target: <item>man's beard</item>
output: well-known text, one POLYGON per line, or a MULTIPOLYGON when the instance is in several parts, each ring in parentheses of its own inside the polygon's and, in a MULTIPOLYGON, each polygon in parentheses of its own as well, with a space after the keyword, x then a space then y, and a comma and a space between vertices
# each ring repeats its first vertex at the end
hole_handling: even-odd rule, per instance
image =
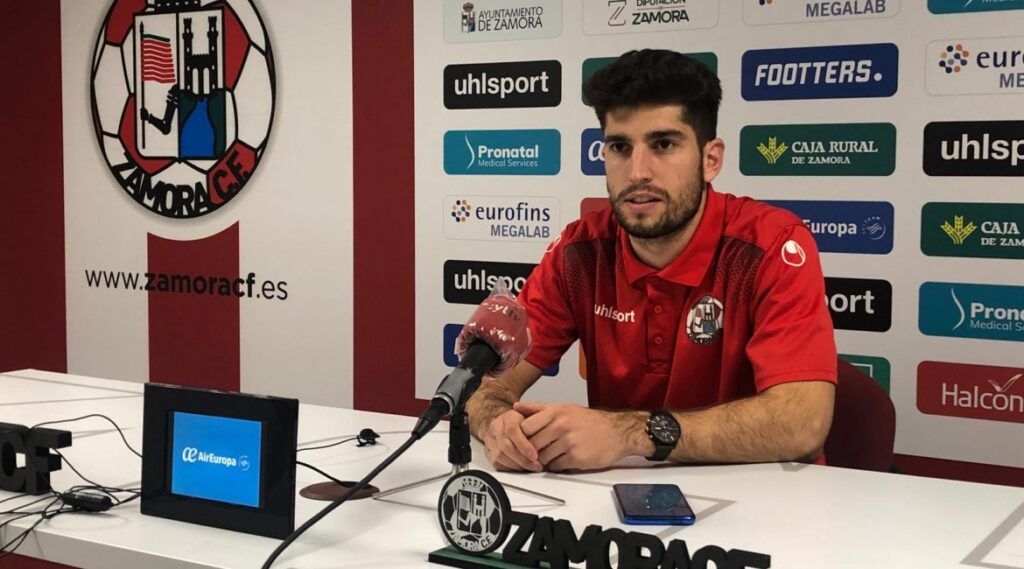
MULTIPOLYGON (((670 236, 682 230, 695 216, 700 206, 705 186, 705 181, 702 169, 698 170, 692 185, 684 191, 677 201, 671 200, 668 193, 662 188, 651 185, 640 185, 630 186, 616 198, 611 199, 613 208, 620 224, 630 236, 645 239, 657 239, 670 236), (633 222, 623 208, 623 204, 629 199, 632 192, 639 189, 657 194, 665 205, 665 210, 658 219, 643 218, 633 222)), ((611 195, 611 188, 607 189, 611 195)))

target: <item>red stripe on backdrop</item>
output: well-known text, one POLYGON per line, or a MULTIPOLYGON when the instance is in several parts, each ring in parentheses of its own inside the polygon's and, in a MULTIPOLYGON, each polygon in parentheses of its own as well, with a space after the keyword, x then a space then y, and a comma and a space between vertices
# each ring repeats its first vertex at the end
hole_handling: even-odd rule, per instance
POLYGON ((0 352, 0 370, 34 368, 64 372, 67 368, 62 117, 61 84, 60 5, 59 0, 42 0, 30 2, 0 2, 0 22, 5 22, 0 37, 0 76, 4 77, 4 87, 0 91, 0 163, 4 176, 0 189, 0 352), (31 46, 31 57, 26 57, 26 46, 31 46))
POLYGON ((413 0, 380 0, 371 2, 352 2, 354 201, 354 399, 356 409, 415 415, 421 412, 425 404, 415 398, 414 361, 415 337, 413 61, 413 0))
MULTIPOLYGON (((160 292, 160 276, 154 284, 158 291, 149 293, 149 339, 150 381, 198 387, 236 391, 240 390, 240 298, 233 293, 235 280, 239 274, 239 224, 235 224, 220 233, 193 241, 178 241, 148 235, 148 271, 160 275, 186 275, 191 277, 193 292, 160 292), (231 279, 232 293, 225 297, 218 292, 209 293, 210 277, 214 277, 215 287, 222 286, 219 278, 231 279)), ((175 290, 180 290, 182 285, 175 283, 175 290)))

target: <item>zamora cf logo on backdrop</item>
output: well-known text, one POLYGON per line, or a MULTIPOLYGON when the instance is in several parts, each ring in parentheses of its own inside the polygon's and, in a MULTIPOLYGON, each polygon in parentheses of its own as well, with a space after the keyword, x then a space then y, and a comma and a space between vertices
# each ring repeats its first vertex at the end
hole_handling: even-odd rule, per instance
POLYGON ((93 120, 100 148, 114 177, 133 200, 150 211, 172 218, 194 218, 216 210, 240 193, 255 171, 265 150, 273 116, 275 75, 271 48, 266 30, 253 4, 248 0, 230 0, 202 5, 199 0, 149 0, 141 10, 127 0, 115 0, 105 18, 93 59, 91 81, 93 120))

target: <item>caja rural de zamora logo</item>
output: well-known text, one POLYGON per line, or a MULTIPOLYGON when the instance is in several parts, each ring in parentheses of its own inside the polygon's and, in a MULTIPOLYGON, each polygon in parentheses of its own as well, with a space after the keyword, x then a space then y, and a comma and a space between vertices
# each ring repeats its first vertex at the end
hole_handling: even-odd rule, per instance
POLYGON ((275 73, 271 47, 265 27, 251 0, 115 0, 109 9, 98 38, 92 64, 91 83, 93 122, 102 152, 115 179, 134 201, 151 211, 171 218, 193 218, 215 211, 239 194, 253 175, 265 151, 273 117, 275 93, 275 73))

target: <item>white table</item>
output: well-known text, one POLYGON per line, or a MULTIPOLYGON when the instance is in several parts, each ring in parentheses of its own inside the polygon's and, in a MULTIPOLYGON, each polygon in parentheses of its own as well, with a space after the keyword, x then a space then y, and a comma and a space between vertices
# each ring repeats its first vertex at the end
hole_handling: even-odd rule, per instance
MULTIPOLYGON (((656 533, 664 539, 685 539, 691 552, 707 544, 771 554, 773 568, 956 568, 1024 569, 1024 489, 790 463, 732 466, 651 466, 636 460, 613 470, 579 475, 494 473, 498 479, 565 498, 567 506, 549 506, 533 498, 510 492, 514 509, 570 520, 579 532, 589 523, 656 533), (619 522, 611 497, 611 484, 618 482, 675 482, 684 490, 699 519, 693 527, 624 526, 619 522)), ((19 549, 19 554, 84 568, 132 567, 161 568, 258 568, 279 541, 141 515, 137 501, 101 515, 66 514, 41 524, 19 549)), ((437 522, 435 507, 440 485, 431 485, 391 497, 388 501, 362 500, 343 505, 294 543, 274 566, 284 568, 437 567, 426 562, 427 553, 446 545, 437 522)), ((141 449, 142 384, 28 370, 0 374, 0 422, 29 424, 101 412, 117 421, 134 447, 141 449)), ((407 437, 413 418, 303 404, 300 411, 299 445, 336 440, 369 427, 384 435, 377 446, 358 448, 351 442, 331 449, 300 453, 300 458, 344 480, 359 480, 407 437)), ((139 486, 141 461, 126 449, 113 427, 101 419, 53 426, 74 431, 74 444, 64 454, 82 473, 98 483, 119 487, 139 486)), ((444 423, 373 481, 382 490, 446 471, 447 428, 444 423)), ((296 526, 326 505, 297 496, 296 526)), ((67 467, 53 475, 53 486, 59 490, 81 482, 67 467)), ((298 488, 323 480, 318 474, 299 467, 298 488)), ((29 518, 12 524, 0 538, 7 541, 34 522, 29 518)), ((474 467, 490 471, 480 446, 474 441, 474 467)))

